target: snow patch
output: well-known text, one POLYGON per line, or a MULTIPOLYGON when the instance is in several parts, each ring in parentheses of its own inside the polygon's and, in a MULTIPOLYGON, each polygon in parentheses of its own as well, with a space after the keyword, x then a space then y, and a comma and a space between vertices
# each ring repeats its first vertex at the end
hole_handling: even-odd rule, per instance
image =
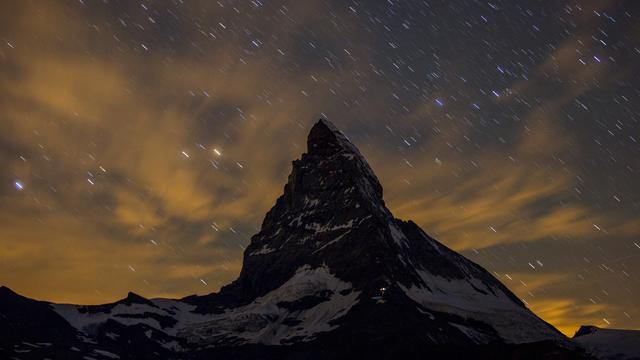
POLYGON ((120 356, 107 351, 98 349, 94 349, 93 352, 102 356, 103 356, 114 359, 119 359, 120 357, 120 356))
POLYGON ((623 360, 640 359, 640 331, 636 330, 628 330, 608 329, 598 328, 593 332, 588 334, 575 337, 572 340, 584 347, 590 354, 599 359, 618 359, 623 360))
POLYGON ((348 223, 337 225, 331 226, 328 224, 324 225, 317 223, 311 223, 304 226, 304 228, 308 230, 312 230, 318 233, 334 231, 342 229, 349 229, 353 227, 353 219, 352 219, 347 222, 348 223))
POLYGON ((101 312, 96 313, 82 312, 82 306, 71 305, 67 304, 53 304, 51 305, 58 314, 64 318, 75 328, 86 333, 86 329, 92 325, 105 322, 110 319, 114 320, 124 325, 129 325, 144 324, 157 329, 161 329, 159 322, 152 318, 131 318, 125 316, 127 315, 137 315, 145 313, 153 313, 164 316, 171 316, 164 311, 146 304, 131 304, 133 305, 120 304, 116 305, 109 313, 101 312))
POLYGON ((477 344, 483 344, 487 343, 492 340, 490 337, 484 334, 466 326, 458 324, 452 323, 448 323, 455 327, 465 334, 472 341, 477 344))
POLYGON ((395 243, 401 246, 404 245, 404 246, 408 246, 408 241, 406 236, 405 235, 397 226, 392 220, 388 224, 390 231, 392 237, 395 243))
POLYGON ((259 343, 272 345, 285 344, 289 341, 308 341, 313 339, 316 334, 333 330, 338 326, 330 323, 346 314, 358 301, 359 292, 352 289, 352 285, 335 277, 326 266, 313 269, 306 265, 297 270, 293 277, 281 286, 245 306, 228 310, 222 314, 216 315, 208 322, 191 326, 180 333, 191 341, 203 343, 213 343, 219 340, 231 338, 243 343, 259 343), (283 303, 295 303, 311 297, 317 297, 321 294, 329 295, 307 308, 288 308, 277 306, 283 303))
POLYGON ((275 249, 271 248, 266 244, 262 246, 262 248, 251 253, 250 256, 261 255, 265 255, 271 253, 275 251, 275 249))
MULTIPOLYGON (((211 315, 194 313, 196 306, 178 300, 164 299, 152 299, 151 301, 156 307, 145 304, 135 304, 129 305, 123 304, 119 304, 112 308, 109 313, 105 312, 90 313, 81 311, 83 306, 64 304, 51 304, 54 310, 66 320, 72 326, 78 330, 86 333, 91 327, 105 322, 110 319, 126 326, 139 324, 143 324, 160 331, 173 336, 181 329, 189 325, 206 321, 210 319, 211 315), (145 313, 152 313, 160 316, 173 318, 177 324, 167 328, 162 328, 158 320, 149 317, 143 318, 125 317, 128 315, 133 315, 138 316, 145 313)), ((118 335, 113 333, 108 333, 105 335, 115 340, 118 335)))
MULTIPOLYGON (((558 339, 562 337, 554 331, 532 313, 515 302, 500 289, 496 288, 490 288, 477 278, 449 279, 431 274, 422 270, 417 270, 423 282, 420 286, 412 285, 408 287, 398 284, 409 298, 428 309, 441 312, 452 313, 470 319, 481 321, 492 326, 504 341, 511 343, 521 343, 537 341, 548 339, 558 339)), ((475 336, 475 340, 482 340, 482 337, 475 336)))
POLYGON ((312 199, 305 195, 303 208, 304 207, 305 208, 315 207, 320 203, 320 199, 312 199))

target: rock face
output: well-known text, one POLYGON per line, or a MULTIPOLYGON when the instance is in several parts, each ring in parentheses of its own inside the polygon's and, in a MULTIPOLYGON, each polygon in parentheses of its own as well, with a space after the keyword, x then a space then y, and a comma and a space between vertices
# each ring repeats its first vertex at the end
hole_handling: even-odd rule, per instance
POLYGON ((416 224, 395 219, 385 206, 380 183, 360 152, 329 121, 321 120, 311 129, 308 139, 308 152, 295 161, 283 194, 266 216, 260 232, 253 237, 244 255, 243 267, 237 280, 221 290, 220 295, 233 300, 236 306, 251 304, 266 297, 290 295, 306 297, 308 307, 282 317, 280 312, 256 315, 270 317, 269 324, 275 328, 287 327, 280 321, 299 322, 296 326, 274 336, 270 331, 259 331, 249 337, 250 342, 279 344, 294 341, 307 341, 342 322, 357 323, 353 331, 374 331, 380 335, 396 336, 402 334, 407 323, 419 321, 420 332, 401 336, 417 336, 433 344, 502 341, 517 343, 563 338, 558 332, 526 309, 519 299, 485 270, 426 235, 416 224), (327 302, 332 303, 321 318, 309 317, 318 315, 318 307, 327 302), (382 323, 370 313, 390 319, 397 318, 398 322, 382 323), (320 273, 332 279, 325 282, 316 281, 320 273))
MULTIPOLYGON (((47 313, 52 327, 64 330, 63 357, 124 358, 207 358, 211 357, 311 359, 361 357, 384 358, 395 356, 409 358, 465 356, 475 358, 581 358, 582 354, 559 332, 527 309, 519 299, 484 269, 431 238, 414 223, 395 219, 383 202, 382 187, 369 165, 352 143, 328 121, 320 120, 311 130, 308 139, 308 151, 295 161, 283 194, 265 217, 260 232, 253 236, 244 254, 244 263, 238 279, 214 294, 188 297, 180 300, 146 299, 134 294, 113 304, 90 306, 50 304, 27 299, 12 293, 0 298, 0 327, 14 329, 12 337, 0 339, 1 353, 14 356, 21 350, 19 358, 40 357, 51 349, 51 358, 61 349, 35 344, 30 348, 21 343, 38 325, 19 321, 28 311, 6 316, 18 302, 24 310, 32 306, 47 313)), ((46 344, 47 334, 40 334, 38 341, 46 344)))

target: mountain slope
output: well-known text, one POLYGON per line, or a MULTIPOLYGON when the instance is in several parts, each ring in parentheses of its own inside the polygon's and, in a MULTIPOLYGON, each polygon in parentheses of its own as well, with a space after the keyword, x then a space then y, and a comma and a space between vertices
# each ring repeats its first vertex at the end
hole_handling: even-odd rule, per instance
MULTIPOLYGON (((241 358, 343 358, 348 356, 382 358, 402 354, 404 358, 467 356, 478 358, 527 358, 532 355, 560 358, 581 358, 582 354, 554 328, 529 311, 515 295, 484 269, 431 238, 414 223, 395 219, 383 201, 382 187, 369 165, 352 143, 328 121, 320 120, 310 131, 307 143, 308 151, 295 161, 283 193, 266 215, 261 228, 245 251, 243 266, 238 279, 214 294, 188 297, 179 300, 143 298, 131 293, 124 299, 113 304, 86 306, 33 302, 28 304, 47 313, 52 327, 65 329, 65 346, 92 357, 171 358, 209 358, 214 356, 241 358)), ((21 335, 0 341, 3 351, 11 351, 23 339, 21 335)), ((0 314, 11 312, 12 305, 8 302, 0 307, 0 314)), ((27 323, 26 328, 32 332, 37 325, 27 323)), ((19 358, 29 358, 26 351, 19 358)), ((0 315, 0 326, 6 321, 0 315)))
MULTIPOLYGON (((260 232, 254 236, 245 252, 243 267, 237 280, 222 289, 218 296, 232 299, 239 305, 252 304, 266 296, 273 297, 280 292, 298 292, 307 296, 316 296, 324 290, 327 301, 342 303, 345 314, 353 307, 362 307, 368 311, 387 311, 396 316, 403 312, 408 318, 423 318, 423 336, 434 344, 462 342, 485 343, 496 341, 519 343, 549 339, 561 341, 563 336, 528 310, 517 297, 485 270, 431 238, 412 222, 404 222, 394 218, 384 204, 381 185, 366 161, 355 147, 329 121, 321 120, 311 129, 308 139, 308 152, 295 162, 283 194, 266 216, 260 232), (311 269, 331 274, 340 281, 347 283, 341 291, 351 290, 350 297, 329 286, 319 286, 312 290, 306 285, 314 281, 315 273, 311 269), (292 287, 288 282, 295 277, 303 289, 292 287)), ((325 313, 325 323, 314 322, 315 330, 306 332, 306 341, 311 333, 331 328, 329 322, 339 320, 325 313)), ((307 326, 304 309, 294 318, 307 326)), ((275 323, 285 319, 269 312, 275 323)), ((278 343, 276 337, 266 341, 278 343)), ((265 342, 260 338, 251 338, 257 342, 265 342)))
POLYGON ((640 360, 640 330, 629 330, 607 329, 600 328, 593 326, 582 326, 573 337, 573 341, 579 344, 585 348, 587 352, 599 359, 606 360, 640 360))

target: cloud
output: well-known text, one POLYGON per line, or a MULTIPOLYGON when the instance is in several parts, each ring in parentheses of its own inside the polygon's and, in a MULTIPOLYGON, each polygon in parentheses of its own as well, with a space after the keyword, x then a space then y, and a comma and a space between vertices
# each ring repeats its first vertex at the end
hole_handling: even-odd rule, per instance
POLYGON ((587 324, 605 327, 610 326, 600 316, 604 310, 610 308, 603 304, 577 305, 570 299, 547 298, 543 300, 534 302, 529 308, 546 321, 552 324, 559 330, 569 337, 573 336, 581 324, 587 324))
MULTIPOLYGON (((306 126, 317 118, 331 93, 322 89, 339 76, 321 66, 310 68, 310 75, 285 71, 292 63, 285 57, 274 65, 270 57, 251 56, 251 52, 268 51, 275 53, 276 49, 249 49, 252 45, 230 33, 233 23, 224 35, 232 41, 219 41, 205 32, 202 46, 189 47, 169 60, 163 49, 127 43, 124 37, 101 24, 85 29, 86 23, 66 21, 67 12, 75 13, 79 10, 61 4, 41 8, 34 19, 29 8, 17 9, 9 29, 24 29, 11 35, 16 48, 2 53, 12 72, 2 79, 2 124, 0 164, 10 172, 2 177, 5 183, 19 178, 25 185, 24 192, 3 189, 1 226, 5 229, 0 242, 6 254, 1 282, 26 295, 54 301, 99 302, 117 299, 133 288, 149 296, 184 296, 191 292, 208 293, 229 282, 239 271, 242 249, 281 190, 289 170, 289 162, 303 151, 306 126), (240 59, 236 49, 244 47, 249 50, 240 59), (275 136, 292 140, 274 142, 275 136), (202 47, 208 47, 206 56, 201 56, 202 47), (121 50, 107 55, 108 48, 121 50), (28 38, 33 34, 41 36, 35 40, 28 38)), ((296 16, 310 19, 314 14, 309 8, 292 6, 289 10, 296 16)), ((283 52, 293 51, 299 44, 293 35, 279 49, 283 52)), ((287 24, 287 28, 313 29, 313 21, 287 24)), ((135 27, 147 19, 143 17, 120 19, 135 27)), ((91 14, 95 24, 100 24, 100 12, 91 14)))
POLYGON ((557 143, 556 138, 536 134, 545 130, 524 128, 520 144, 513 145, 510 155, 505 155, 503 151, 490 149, 476 152, 471 164, 450 172, 451 166, 443 166, 434 161, 460 163, 451 152, 434 151, 434 153, 411 159, 412 168, 405 172, 412 185, 400 184, 404 180, 396 176, 392 181, 389 201, 398 216, 415 220, 435 235, 458 250, 485 247, 500 243, 534 241, 556 236, 569 236, 586 240, 599 235, 593 224, 611 224, 616 227, 624 225, 575 200, 574 196, 575 178, 571 173, 538 165, 543 156, 553 157, 556 152, 549 153, 549 149, 563 147, 557 143))
MULTIPOLYGON (((592 45, 590 28, 586 27, 554 47, 527 78, 516 81, 498 97, 493 97, 490 106, 513 109, 513 119, 492 119, 506 130, 494 135, 499 141, 478 141, 479 126, 485 121, 470 121, 468 104, 454 100, 446 110, 436 106, 435 97, 456 99, 455 94, 443 92, 419 104, 407 117, 406 125, 395 125, 392 130, 404 138, 414 139, 410 146, 420 151, 406 152, 406 163, 392 158, 395 154, 378 153, 374 164, 385 184, 388 202, 398 216, 415 220, 429 232, 457 250, 485 247, 505 243, 538 241, 550 238, 565 237, 586 241, 602 238, 602 228, 608 236, 637 236, 637 218, 604 211, 584 200, 581 192, 579 158, 584 155, 583 143, 574 128, 567 126, 566 118, 573 107, 585 111, 589 108, 581 100, 581 96, 613 84, 629 75, 628 71, 614 72, 613 62, 594 58, 597 46, 592 45)), ((607 9, 612 3, 584 5, 597 10, 607 9)), ((593 25, 593 16, 578 21, 593 25)))
MULTIPOLYGON (((591 35, 582 31, 549 49, 526 79, 513 80, 499 96, 483 96, 480 111, 470 105, 478 99, 463 96, 461 89, 472 86, 447 80, 446 87, 424 69, 404 84, 393 77, 408 65, 379 49, 390 42, 372 35, 370 25, 360 23, 347 7, 315 2, 267 9, 279 17, 267 18, 250 4, 221 8, 218 3, 186 4, 171 12, 144 13, 136 3, 116 11, 99 2, 87 5, 50 3, 34 7, 19 2, 0 12, 0 31, 12 47, 0 45, 0 168, 0 209, 0 282, 26 295, 45 300, 91 303, 114 301, 131 289, 146 296, 181 297, 191 293, 208 294, 233 279, 240 270, 242 251, 286 182, 291 161, 305 151, 305 136, 312 122, 324 113, 337 123, 361 149, 380 177, 388 204, 398 217, 415 220, 429 233, 458 251, 539 243, 556 239, 571 242, 572 250, 612 246, 606 239, 627 241, 627 252, 640 232, 637 216, 600 207, 602 200, 592 201, 579 179, 582 151, 588 148, 565 118, 581 107, 581 98, 628 75, 611 63, 595 63, 595 47, 583 39, 591 35), (24 182, 24 192, 11 187, 15 179, 24 182), (437 106, 436 98, 445 100, 445 106, 437 106), (324 11, 333 17, 316 16, 324 11)), ((568 333, 581 322, 600 322, 602 311, 628 325, 621 302, 586 303, 596 287, 583 285, 570 296, 555 289, 574 280, 569 274, 581 265, 553 272, 515 275, 528 286, 500 278, 544 318, 568 333)), ((438 58, 442 78, 461 69, 438 58)), ((419 52, 413 55, 418 63, 438 56, 419 52)), ((577 27, 594 20, 578 18, 577 27)))

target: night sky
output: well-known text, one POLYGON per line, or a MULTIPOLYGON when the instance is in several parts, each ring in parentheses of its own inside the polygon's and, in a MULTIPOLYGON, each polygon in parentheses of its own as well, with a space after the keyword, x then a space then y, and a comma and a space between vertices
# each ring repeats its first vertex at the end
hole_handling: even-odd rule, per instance
POLYGON ((243 250, 282 190, 294 160, 306 149, 306 133, 319 117, 329 118, 358 146, 380 178, 388 207, 397 217, 414 220, 428 233, 488 269, 539 315, 570 336, 580 324, 640 329, 640 1, 288 1, 25 1, 14 0, 0 3, 0 283, 26 296, 57 302, 102 303, 122 298, 131 290, 148 297, 176 297, 213 292, 238 276, 243 250))

